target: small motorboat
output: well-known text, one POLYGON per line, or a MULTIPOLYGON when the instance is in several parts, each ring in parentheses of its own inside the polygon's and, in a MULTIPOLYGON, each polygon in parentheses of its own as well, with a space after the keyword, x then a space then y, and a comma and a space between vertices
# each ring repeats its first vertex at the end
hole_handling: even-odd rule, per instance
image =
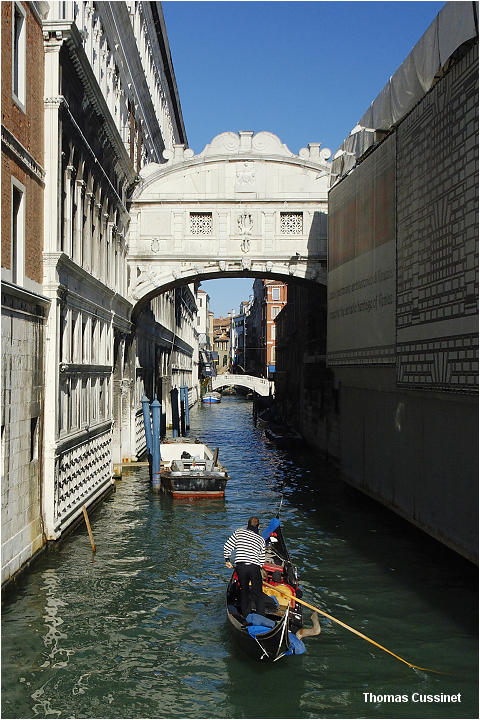
POLYGON ((215 391, 213 391, 206 393, 202 398, 202 402, 209 403, 217 403, 221 402, 222 397, 221 394, 215 391))
POLYGON ((266 542, 266 560, 263 566, 265 605, 264 616, 252 611, 244 618, 240 610, 240 587, 236 570, 232 575, 227 587, 226 610, 228 620, 240 645, 250 656, 263 661, 274 662, 285 656, 305 653, 305 646, 301 639, 303 626, 302 606, 296 600, 302 593, 298 584, 297 572, 290 559, 281 529, 279 518, 274 518, 262 534, 266 542))
POLYGON ((160 491, 171 494, 175 498, 218 498, 224 496, 226 484, 229 478, 227 471, 218 460, 218 447, 213 454, 208 446, 197 440, 189 441, 182 438, 173 441, 161 443, 160 449, 161 457, 160 480, 160 491))

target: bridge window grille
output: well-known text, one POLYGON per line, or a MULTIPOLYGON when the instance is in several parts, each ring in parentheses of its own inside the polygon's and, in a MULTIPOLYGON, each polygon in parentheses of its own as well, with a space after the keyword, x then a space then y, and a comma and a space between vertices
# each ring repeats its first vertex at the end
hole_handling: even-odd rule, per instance
POLYGON ((192 235, 211 235, 213 228, 212 213, 190 212, 190 231, 192 235))
POLYGON ((280 228, 281 234, 294 235, 298 235, 303 234, 303 213, 301 212, 298 213, 294 212, 280 212, 280 228))

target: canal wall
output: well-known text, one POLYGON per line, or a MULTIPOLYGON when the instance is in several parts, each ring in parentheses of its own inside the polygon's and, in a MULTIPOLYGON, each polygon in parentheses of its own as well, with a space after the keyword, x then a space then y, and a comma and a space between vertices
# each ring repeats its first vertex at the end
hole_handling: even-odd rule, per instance
POLYGON ((347 481, 381 502, 471 560, 478 561, 478 401, 478 253, 478 37, 455 50, 436 77, 432 87, 402 120, 376 137, 379 142, 356 160, 356 166, 331 188, 329 198, 329 259, 327 363, 333 373, 339 393, 340 425, 339 464, 347 481))
POLYGON ((2 383, 1 423, 2 487, 1 523, 2 541, 2 584, 16 573, 45 544, 41 505, 42 497, 41 483, 43 463, 41 437, 43 422, 44 393, 43 384, 44 358, 42 350, 43 344, 45 316, 48 304, 44 298, 3 282, 2 287, 2 383))
POLYGON ((398 391, 394 370, 372 371, 341 370, 340 413, 340 464, 343 475, 348 483, 382 503, 451 548, 473 561, 477 561, 478 535, 477 529, 478 507, 477 459, 478 433, 478 413, 476 403, 469 397, 445 396, 439 393, 398 391))

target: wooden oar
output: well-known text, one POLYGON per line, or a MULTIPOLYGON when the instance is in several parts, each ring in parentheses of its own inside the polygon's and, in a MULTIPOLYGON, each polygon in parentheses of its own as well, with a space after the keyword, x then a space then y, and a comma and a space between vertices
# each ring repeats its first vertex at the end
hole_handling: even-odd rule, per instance
POLYGON ((300 599, 281 589, 277 586, 274 586, 264 581, 263 585, 270 588, 303 605, 310 609, 320 613, 324 616, 365 640, 404 663, 413 669, 431 672, 444 675, 446 673, 427 668, 417 666, 407 661, 399 656, 355 629, 324 611, 300 599))

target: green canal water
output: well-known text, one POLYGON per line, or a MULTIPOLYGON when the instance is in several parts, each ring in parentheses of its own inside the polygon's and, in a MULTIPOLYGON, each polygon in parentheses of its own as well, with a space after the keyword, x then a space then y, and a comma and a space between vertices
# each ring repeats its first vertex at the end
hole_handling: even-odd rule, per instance
POLYGON ((220 449, 220 458, 231 474, 224 501, 175 502, 152 493, 146 468, 131 469, 117 485, 117 491, 90 516, 97 552, 92 558, 87 532, 82 526, 54 551, 43 554, 3 607, 2 638, 2 718, 477 718, 477 577, 473 567, 384 509, 343 485, 332 467, 305 452, 287 453, 270 444, 253 424, 251 403, 233 396, 216 405, 200 406, 191 410, 191 434, 220 449), (282 517, 284 531, 303 586, 304 599, 349 624, 412 663, 445 672, 439 675, 412 669, 330 621, 322 618, 322 635, 306 639, 307 654, 284 659, 273 665, 257 664, 242 655, 232 639, 225 616, 224 593, 229 574, 223 563, 223 544, 229 534, 255 512, 264 526, 276 512, 283 487, 282 517), (461 696, 458 703, 413 701, 440 694, 461 696), (396 702, 382 701, 381 696, 397 696, 396 702))

